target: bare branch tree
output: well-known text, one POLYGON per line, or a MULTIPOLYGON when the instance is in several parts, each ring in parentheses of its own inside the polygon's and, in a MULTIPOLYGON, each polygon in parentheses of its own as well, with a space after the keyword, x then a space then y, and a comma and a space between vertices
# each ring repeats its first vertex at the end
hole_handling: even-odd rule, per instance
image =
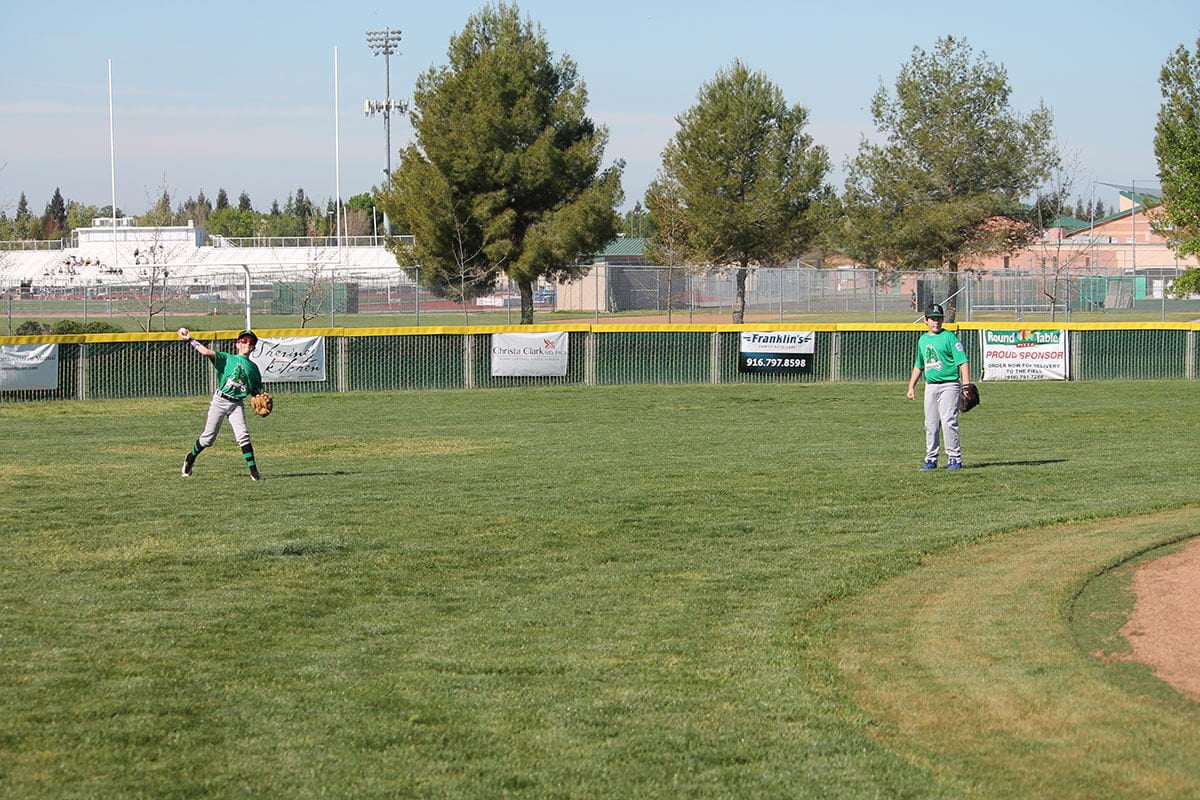
POLYGON ((303 287, 297 303, 297 308, 301 322, 300 327, 305 328, 308 322, 322 314, 326 301, 332 304, 335 300, 328 280, 324 279, 322 266, 318 263, 312 263, 307 267, 303 287))

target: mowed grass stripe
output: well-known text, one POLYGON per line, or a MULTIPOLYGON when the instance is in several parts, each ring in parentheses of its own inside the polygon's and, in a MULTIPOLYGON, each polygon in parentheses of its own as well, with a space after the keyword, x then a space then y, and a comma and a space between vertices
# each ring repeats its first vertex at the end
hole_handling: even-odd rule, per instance
POLYGON ((946 552, 836 610, 835 658, 857 701, 871 716, 878 737, 965 797, 1200 797, 1200 779, 1195 756, 1198 707, 1181 698, 1140 691, 1136 681, 1115 679, 1105 653, 1079 649, 1070 611, 1081 584, 1154 541, 1168 542, 1200 533, 1200 509, 1190 508, 1133 518, 1024 531, 946 552))

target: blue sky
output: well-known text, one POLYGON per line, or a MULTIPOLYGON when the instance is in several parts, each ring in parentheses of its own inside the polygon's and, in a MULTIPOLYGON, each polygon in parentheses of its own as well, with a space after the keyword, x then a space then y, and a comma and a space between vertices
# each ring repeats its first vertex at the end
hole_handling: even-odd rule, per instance
MULTIPOLYGON (((390 60, 392 97, 408 98, 418 73, 445 63, 448 41, 484 3, 452 0, 425 4, 372 2, 211 2, 187 4, 125 0, 117 4, 67 2, 53 9, 23 0, 4 9, 5 68, 0 76, 0 207, 11 215, 22 191, 39 214, 57 186, 66 198, 103 206, 111 199, 107 62, 112 59, 117 206, 139 214, 166 188, 177 203, 202 191, 212 200, 223 187, 233 201, 245 190, 259 210, 301 188, 318 202, 334 196, 339 168, 343 198, 379 184, 386 158, 383 119, 364 116, 363 101, 384 97, 384 62, 367 48, 365 31, 387 27, 402 30, 401 52, 390 60), (334 48, 338 51, 339 158, 335 149, 334 48)), ((846 161, 873 130, 868 103, 881 82, 889 88, 916 45, 929 50, 942 35, 964 36, 973 48, 1009 70, 1013 108, 1025 114, 1041 100, 1053 110, 1061 149, 1076 164, 1075 194, 1114 203, 1117 191, 1104 183, 1150 185, 1157 176, 1152 137, 1159 104, 1158 73, 1168 54, 1181 44, 1193 48, 1200 31, 1200 5, 1193 0, 1056 4, 1015 0, 1004 5, 959 2, 817 3, 752 0, 723 5, 661 0, 574 3, 557 0, 524 0, 518 7, 542 26, 553 52, 574 58, 590 93, 589 114, 611 132, 606 161, 625 159, 626 209, 642 197, 676 128, 675 117, 694 103, 700 86, 738 58, 779 84, 788 100, 809 109, 809 133, 832 154, 831 182, 840 189, 846 161)), ((406 118, 392 119, 392 156, 413 137, 406 118)))

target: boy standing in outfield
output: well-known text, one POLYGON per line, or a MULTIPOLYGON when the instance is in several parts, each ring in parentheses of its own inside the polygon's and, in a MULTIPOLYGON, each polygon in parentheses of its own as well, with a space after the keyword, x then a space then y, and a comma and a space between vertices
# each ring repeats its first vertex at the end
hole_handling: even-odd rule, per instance
POLYGON ((191 478, 195 460, 201 451, 214 443, 223 421, 227 416, 235 439, 240 446, 252 480, 259 481, 261 477, 257 467, 246 420, 243 402, 245 398, 263 392, 263 383, 259 369, 249 358, 256 346, 258 338, 252 331, 244 331, 237 337, 234 354, 212 350, 193 338, 187 328, 179 328, 178 335, 203 356, 211 360, 218 375, 218 385, 210 404, 205 428, 186 457, 181 470, 181 476, 191 478))
POLYGON ((945 432, 945 449, 948 460, 946 470, 962 469, 962 456, 958 425, 959 403, 962 386, 970 383, 970 367, 963 345, 954 333, 943 328, 944 311, 941 305, 933 304, 925 311, 925 320, 928 330, 918 341, 917 353, 907 389, 907 399, 915 399, 915 385, 923 373, 925 379, 924 406, 927 452, 920 470, 933 470, 937 468, 941 432, 945 432))

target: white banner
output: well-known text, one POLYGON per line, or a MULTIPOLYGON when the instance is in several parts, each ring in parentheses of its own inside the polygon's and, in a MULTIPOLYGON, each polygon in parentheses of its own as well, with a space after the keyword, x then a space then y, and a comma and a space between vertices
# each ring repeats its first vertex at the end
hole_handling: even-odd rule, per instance
POLYGON ((980 343, 983 356, 983 381, 1006 380, 1069 380, 1069 366, 1068 351, 1069 333, 1064 330, 980 330, 980 343))
POLYGON ((546 333, 498 333, 492 335, 491 357, 491 375, 496 376, 566 376, 568 367, 569 334, 565 332, 546 333))
POLYGON ((59 353, 57 344, 30 344, 26 345, 0 345, 0 390, 59 389, 58 375, 59 353))
POLYGON ((796 373, 807 374, 812 372, 815 343, 815 331, 774 331, 770 332, 742 332, 740 336, 738 372, 796 373))
POLYGON ((259 368, 264 382, 322 382, 326 380, 325 359, 325 337, 287 337, 289 338, 260 339, 251 359, 259 368))

